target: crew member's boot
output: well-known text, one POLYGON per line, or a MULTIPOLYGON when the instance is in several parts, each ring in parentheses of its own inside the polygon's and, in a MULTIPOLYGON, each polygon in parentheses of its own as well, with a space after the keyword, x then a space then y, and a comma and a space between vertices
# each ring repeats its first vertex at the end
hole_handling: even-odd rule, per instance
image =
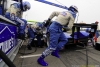
POLYGON ((48 65, 44 60, 45 57, 42 55, 38 58, 37 62, 41 65, 44 66, 48 66, 48 65))
POLYGON ((52 52, 51 55, 56 57, 59 58, 60 58, 59 53, 58 55, 59 50, 56 50, 52 52))

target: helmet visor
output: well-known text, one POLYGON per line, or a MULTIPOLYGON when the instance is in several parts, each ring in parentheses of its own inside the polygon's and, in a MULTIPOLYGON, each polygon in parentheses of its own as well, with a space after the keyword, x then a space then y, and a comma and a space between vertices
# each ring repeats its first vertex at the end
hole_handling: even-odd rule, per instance
POLYGON ((24 11, 26 11, 30 9, 26 4, 23 8, 24 8, 24 11))

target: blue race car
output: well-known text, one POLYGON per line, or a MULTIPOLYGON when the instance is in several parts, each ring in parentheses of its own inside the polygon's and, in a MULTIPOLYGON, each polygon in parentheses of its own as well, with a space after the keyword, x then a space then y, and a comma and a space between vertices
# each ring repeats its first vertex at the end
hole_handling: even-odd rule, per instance
MULTIPOLYGON (((92 40, 90 41, 93 42, 93 39, 97 29, 97 25, 95 24, 86 24, 74 23, 72 30, 72 33, 71 34, 64 32, 64 33, 66 37, 67 39, 68 37, 68 43, 66 44, 76 44, 76 45, 81 43, 87 45, 88 40, 92 40), (80 31, 80 28, 89 28, 90 30, 89 31, 85 30, 84 31, 80 31), (75 30, 76 28, 76 32, 75 30)), ((47 34, 46 33, 48 33, 48 27, 44 27, 46 28, 46 31, 45 34, 44 34, 47 40, 47 45, 49 45, 49 35, 47 34)), ((43 23, 40 23, 39 26, 42 27, 43 27, 43 23)), ((94 45, 94 44, 93 43, 93 45, 94 45)))

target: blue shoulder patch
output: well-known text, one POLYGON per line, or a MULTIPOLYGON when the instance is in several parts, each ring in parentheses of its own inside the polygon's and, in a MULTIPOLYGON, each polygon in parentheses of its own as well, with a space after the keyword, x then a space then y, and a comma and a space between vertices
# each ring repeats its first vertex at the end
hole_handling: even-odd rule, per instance
POLYGON ((64 10, 62 13, 61 11, 61 15, 66 16, 67 14, 64 10))

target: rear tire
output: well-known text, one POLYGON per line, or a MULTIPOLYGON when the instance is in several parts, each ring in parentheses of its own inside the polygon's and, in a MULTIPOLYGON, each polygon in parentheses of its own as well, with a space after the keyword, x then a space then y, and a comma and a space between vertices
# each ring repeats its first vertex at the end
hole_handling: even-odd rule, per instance
POLYGON ((100 52, 100 43, 96 42, 94 41, 96 40, 92 40, 93 47, 97 50, 99 50, 100 52))
POLYGON ((95 49, 100 51, 100 43, 96 43, 95 45, 95 49))

